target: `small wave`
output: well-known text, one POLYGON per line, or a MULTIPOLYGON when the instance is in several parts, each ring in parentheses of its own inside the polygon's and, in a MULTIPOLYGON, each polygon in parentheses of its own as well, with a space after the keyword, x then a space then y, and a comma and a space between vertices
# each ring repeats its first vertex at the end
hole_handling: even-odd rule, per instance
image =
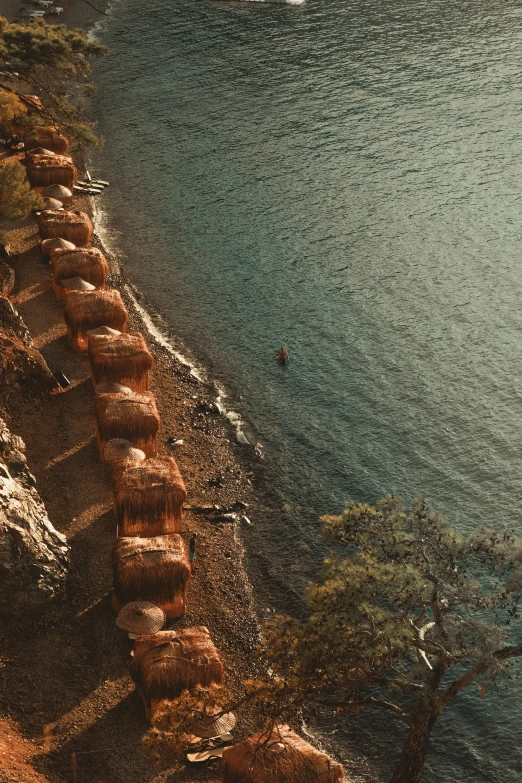
MULTIPOLYGON (((150 335, 157 343, 170 352, 179 363, 189 368, 192 376, 200 383, 208 383, 207 373, 175 348, 168 336, 157 326, 148 310, 142 306, 139 300, 140 294, 139 290, 129 283, 125 283, 124 287, 150 335)), ((121 255, 108 224, 108 214, 101 204, 93 199, 93 221, 96 233, 103 247, 113 262, 117 272, 121 274, 122 266, 121 255)), ((233 410, 227 408, 224 401, 228 396, 224 388, 215 381, 214 386, 217 392, 215 403, 218 410, 230 423, 234 428, 237 441, 242 445, 252 445, 245 433, 245 424, 240 414, 233 410)), ((254 444, 257 450, 258 445, 254 444)))
POLYGON ((114 0, 111 2, 107 3, 106 10, 106 14, 102 18, 95 22, 91 28, 87 32, 87 40, 92 41, 99 41, 98 34, 103 31, 106 26, 108 19, 112 16, 112 12, 115 6, 118 4, 118 0, 114 0))
POLYGON ((227 408, 223 401, 228 397, 224 388, 219 384, 215 382, 215 386, 218 392, 215 402, 216 405, 221 414, 225 416, 235 429, 237 441, 243 445, 252 445, 246 435, 244 429, 244 422, 240 415, 235 411, 227 409, 227 408))

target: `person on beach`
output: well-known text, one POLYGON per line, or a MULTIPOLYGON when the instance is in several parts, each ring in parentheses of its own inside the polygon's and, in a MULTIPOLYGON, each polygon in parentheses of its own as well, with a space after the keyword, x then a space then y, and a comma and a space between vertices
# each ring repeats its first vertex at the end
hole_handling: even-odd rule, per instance
POLYGON ((289 355, 287 351, 284 347, 285 346, 281 346, 279 350, 276 354, 275 356, 280 364, 286 364, 289 360, 289 355))
POLYGON ((189 559, 192 569, 194 566, 194 562, 196 554, 196 538, 197 534, 193 533, 189 543, 189 559))

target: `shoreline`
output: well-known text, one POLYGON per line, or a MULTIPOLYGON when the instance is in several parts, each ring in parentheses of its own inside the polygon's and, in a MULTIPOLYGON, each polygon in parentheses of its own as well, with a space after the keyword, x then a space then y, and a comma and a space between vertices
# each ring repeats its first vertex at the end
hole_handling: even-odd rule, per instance
MULTIPOLYGON (((131 642, 116 627, 110 604, 112 581, 110 554, 115 534, 110 468, 99 461, 95 440, 94 397, 87 356, 73 352, 67 337, 61 307, 52 293, 48 264, 42 263, 35 217, 2 225, 14 255, 10 259, 17 279, 11 298, 27 326, 35 345, 53 371, 61 370, 71 382, 70 386, 37 401, 23 397, 19 389, 5 390, 0 401, 7 425, 26 442, 28 464, 53 526, 66 535, 71 549, 72 566, 65 603, 52 606, 46 617, 12 619, 5 621, 0 647, 0 660, 14 663, 0 695, 0 709, 9 731, 18 731, 34 744, 31 764, 50 781, 69 781, 73 755, 81 781, 100 781, 110 771, 110 781, 149 782, 153 761, 140 740, 148 727, 140 700, 127 671, 131 642)), ((149 388, 155 394, 161 422, 158 452, 176 457, 189 492, 183 523, 183 538, 198 532, 197 566, 190 586, 187 615, 165 627, 207 625, 222 656, 229 684, 236 690, 243 679, 254 674, 258 627, 252 588, 245 567, 239 522, 219 521, 211 508, 232 509, 237 501, 250 507, 255 500, 251 479, 254 455, 237 442, 237 425, 216 404, 217 387, 198 375, 167 341, 151 333, 148 314, 139 303, 125 269, 95 233, 92 244, 103 250, 111 267, 107 285, 119 289, 129 313, 128 330, 142 331, 155 361, 149 388), (171 435, 184 442, 172 448, 165 442, 171 435)), ((176 772, 176 780, 189 782, 219 780, 215 762, 201 769, 189 767, 176 772)), ((250 716, 239 711, 238 740, 257 729, 250 716)), ((94 199, 75 195, 73 207, 95 217, 94 199)), ((173 770, 163 761, 154 768, 154 782, 165 780, 173 770)), ((74 156, 79 169, 84 168, 79 155, 74 156)))
MULTIPOLYGON (((31 216, 10 232, 9 242, 19 254, 12 259, 17 281, 12 300, 25 321, 36 345, 53 371, 61 368, 72 385, 37 402, 22 399, 17 391, 3 399, 6 422, 26 442, 28 463, 53 525, 67 536, 71 549, 72 570, 65 605, 52 607, 47 617, 6 621, 1 657, 24 662, 11 668, 0 699, 1 711, 44 751, 35 762, 39 770, 66 780, 71 753, 101 754, 109 732, 117 736, 118 760, 110 779, 141 781, 152 761, 140 741, 147 728, 143 708, 126 669, 131 645, 116 625, 110 605, 111 573, 110 553, 116 530, 112 509, 110 468, 99 461, 96 448, 93 392, 87 356, 71 351, 61 311, 50 286, 48 266, 41 261, 35 221, 31 216), (122 697, 126 705, 118 720, 123 726, 111 725, 109 714, 122 697), (107 724, 99 734, 88 706, 94 698, 99 720, 107 724), (132 747, 118 736, 123 729, 131 727, 132 747), (85 694, 85 682, 93 677, 97 687, 85 694), (68 636, 66 660, 56 661, 68 636), (100 680, 105 684, 108 694, 100 699, 100 680), (67 692, 57 698, 61 683, 67 683, 67 692), (36 695, 34 681, 43 684, 36 695), (91 662, 78 667, 79 660, 91 662)), ((151 339, 126 289, 125 271, 114 272, 113 264, 108 284, 119 289, 129 311, 129 330, 142 330, 155 360, 149 389, 154 392, 162 421, 159 451, 176 457, 190 494, 183 521, 184 539, 194 530, 199 538, 197 565, 190 588, 187 615, 166 627, 207 624, 222 656, 232 687, 255 670, 254 652, 258 630, 251 586, 243 563, 244 554, 237 523, 219 522, 204 507, 232 508, 237 500, 250 505, 255 500, 248 475, 252 466, 240 445, 235 443, 231 424, 213 408, 213 385, 199 382, 167 349, 151 339), (183 440, 182 446, 168 447, 164 442, 172 434, 183 440), (225 476, 225 486, 216 486, 216 476, 225 476)), ((218 780, 212 765, 202 770, 187 769, 178 773, 179 781, 218 780)), ((89 771, 81 780, 97 780, 101 770, 90 758, 89 771)), ((75 207, 89 212, 89 198, 75 198, 75 207)), ((244 715, 238 736, 248 733, 249 718, 244 715)))
MULTIPOLYGON (((94 433, 93 397, 87 357, 73 353, 68 344, 60 306, 54 299, 45 265, 40 263, 38 246, 34 242, 34 219, 29 218, 20 229, 19 245, 22 258, 14 259, 17 281, 13 301, 28 326, 37 346, 53 371, 61 369, 72 382, 71 387, 57 394, 45 411, 53 408, 43 434, 39 430, 40 415, 30 410, 6 416, 11 429, 26 441, 29 467, 36 475, 38 488, 54 526, 74 541, 72 582, 86 581, 79 596, 68 595, 66 610, 53 608, 53 627, 37 671, 57 687, 57 675, 47 669, 57 663, 50 651, 62 634, 89 614, 78 648, 86 645, 93 656, 101 655, 112 675, 57 721, 42 697, 35 719, 28 719, 30 692, 25 694, 20 709, 5 713, 41 748, 32 763, 55 783, 69 780, 71 753, 90 761, 79 769, 81 782, 97 783, 110 770, 110 781, 149 781, 150 756, 139 741, 148 726, 126 667, 130 645, 116 629, 107 588, 113 583, 110 569, 111 511, 110 469, 99 463, 94 437, 85 438, 86 423, 78 413, 81 405, 94 433), (63 490, 67 505, 86 505, 88 493, 79 484, 88 468, 93 482, 100 482, 99 497, 90 492, 91 507, 76 510, 71 522, 66 521, 67 510, 58 507, 55 491, 63 490), (52 417, 59 426, 82 430, 82 442, 65 437, 67 448, 48 459, 47 447, 53 437, 52 417), (93 649, 96 638, 94 623, 105 624, 103 650, 93 649), (67 460, 76 461, 75 472, 64 480, 59 467, 67 460), (107 735, 114 739, 110 768, 106 759, 107 735), (60 410, 60 399, 70 393, 72 402, 67 411, 60 410), (106 591, 92 604, 92 589, 106 591), (91 554, 91 562, 83 562, 83 544, 91 554), (131 742, 121 736, 129 726, 131 742), (93 577, 97 564, 103 572, 93 577), (110 652, 120 665, 108 660, 110 652)), ((244 516, 257 500, 251 480, 261 473, 256 452, 241 430, 241 418, 222 404, 223 390, 201 373, 172 344, 140 301, 141 295, 129 279, 127 266, 100 226, 95 197, 75 196, 73 207, 89 213, 95 225, 92 245, 102 249, 111 266, 107 285, 119 290, 129 312, 128 331, 141 331, 157 363, 151 373, 150 389, 155 394, 161 421, 159 452, 175 456, 190 494, 184 516, 183 536, 188 542, 189 530, 198 532, 198 566, 189 590, 189 609, 180 622, 168 622, 166 627, 207 624, 220 652, 232 688, 256 671, 255 648, 263 604, 256 598, 245 561, 248 556, 241 536, 241 523, 215 523, 211 513, 198 513, 195 509, 215 505, 231 509, 237 500, 250 504, 244 516), (164 446, 171 434, 184 440, 180 450, 164 446), (225 475, 225 488, 214 483, 225 475)), ((20 623, 11 623, 7 656, 26 657, 45 627, 45 620, 37 620, 23 633, 20 623)), ((203 768, 176 769, 176 779, 183 783, 221 780, 220 769, 213 763, 203 768)), ((236 741, 257 731, 254 717, 240 711, 236 741)), ((24 682, 34 680, 34 669, 28 666, 18 672, 11 694, 19 694, 24 682)), ((154 783, 170 779, 174 769, 167 766, 154 769, 154 783)), ((73 674, 74 688, 80 686, 81 668, 73 674)), ((10 703, 8 688, 0 698, 0 706, 10 703)), ((320 747, 322 743, 312 732, 309 736, 320 747)), ((74 156, 79 169, 85 169, 78 156, 74 156)), ((93 681, 100 672, 90 672, 93 681)), ((70 677, 70 660, 65 665, 70 677)))

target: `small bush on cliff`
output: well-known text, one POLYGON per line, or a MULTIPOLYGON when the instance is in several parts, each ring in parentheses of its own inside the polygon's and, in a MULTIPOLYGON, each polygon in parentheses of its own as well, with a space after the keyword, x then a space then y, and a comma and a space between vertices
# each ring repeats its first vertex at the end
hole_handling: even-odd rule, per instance
POLYGON ((22 101, 14 93, 0 92, 0 133, 3 138, 8 138, 16 134, 20 125, 26 121, 27 117, 27 111, 22 101))
POLYGON ((8 219, 18 219, 25 218, 33 209, 37 209, 43 205, 43 198, 37 193, 32 191, 26 177, 25 169, 22 164, 17 162, 12 164, 10 163, 0 166, 0 217, 8 219))
POLYGON ((28 25, 10 24, 5 18, 0 16, 0 70, 4 73, 4 84, 0 78, 0 89, 7 93, 12 92, 11 87, 5 83, 6 79, 17 79, 41 96, 44 106, 43 111, 32 116, 32 121, 38 124, 58 126, 80 146, 99 143, 94 131, 94 124, 85 121, 82 102, 72 104, 65 95, 70 91, 71 78, 78 83, 79 91, 87 97, 92 93, 92 86, 84 82, 90 71, 89 58, 104 56, 108 49, 95 41, 89 41, 82 30, 70 30, 64 25, 49 25, 43 19, 33 20, 28 25))

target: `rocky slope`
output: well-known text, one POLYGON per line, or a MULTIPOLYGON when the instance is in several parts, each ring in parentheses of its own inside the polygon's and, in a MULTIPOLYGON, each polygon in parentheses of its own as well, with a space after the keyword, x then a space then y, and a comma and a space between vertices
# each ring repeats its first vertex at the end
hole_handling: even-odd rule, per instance
POLYGON ((25 445, 22 439, 8 431, 4 421, 0 419, 0 612, 9 614, 42 611, 50 601, 64 592, 68 570, 68 548, 65 536, 54 529, 48 518, 46 510, 35 488, 35 479, 28 469, 24 452, 25 445))

